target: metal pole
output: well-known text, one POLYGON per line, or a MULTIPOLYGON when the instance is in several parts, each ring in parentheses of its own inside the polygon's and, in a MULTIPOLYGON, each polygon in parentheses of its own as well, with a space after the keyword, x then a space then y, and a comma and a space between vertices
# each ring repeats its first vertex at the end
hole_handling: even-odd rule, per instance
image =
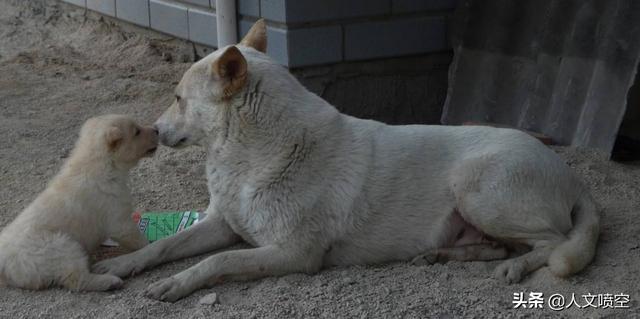
POLYGON ((218 49, 229 45, 237 44, 237 33, 236 10, 236 0, 216 0, 217 31, 218 49))

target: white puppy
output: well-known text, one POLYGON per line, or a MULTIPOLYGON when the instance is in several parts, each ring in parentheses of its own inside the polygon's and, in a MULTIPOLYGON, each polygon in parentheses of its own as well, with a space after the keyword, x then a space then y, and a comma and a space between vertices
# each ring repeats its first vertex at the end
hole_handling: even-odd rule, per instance
POLYGON ((142 157, 152 154, 157 145, 157 132, 152 128, 141 127, 128 117, 117 115, 107 115, 89 119, 83 126, 74 150, 60 172, 55 176, 46 189, 10 224, 0 234, 0 281, 11 286, 30 289, 41 289, 53 286, 61 286, 78 291, 102 291, 121 287, 123 281, 115 276, 90 273, 87 253, 92 252, 107 238, 111 237, 127 249, 136 250, 146 245, 147 241, 130 217, 133 210, 128 181, 128 173, 142 157))
POLYGON ((246 279, 297 272, 315 272, 324 266, 362 264, 417 258, 418 262, 503 259, 508 257, 506 247, 527 248, 528 252, 503 262, 496 270, 495 277, 506 282, 517 282, 528 273, 546 265, 558 276, 567 276, 584 268, 594 256, 599 228, 599 213, 588 191, 570 169, 555 153, 533 138, 516 130, 481 127, 458 127, 415 125, 391 126, 342 114, 324 100, 308 91, 284 68, 264 54, 267 45, 264 21, 258 21, 238 46, 221 48, 190 67, 176 88, 176 100, 156 123, 163 144, 173 147, 200 145, 207 149, 207 177, 211 199, 205 220, 186 231, 154 243, 136 252, 99 263, 95 270, 125 276, 160 263, 229 246, 241 239, 253 245, 253 249, 222 251, 178 274, 149 286, 147 293, 152 298, 173 301, 222 280, 246 279))

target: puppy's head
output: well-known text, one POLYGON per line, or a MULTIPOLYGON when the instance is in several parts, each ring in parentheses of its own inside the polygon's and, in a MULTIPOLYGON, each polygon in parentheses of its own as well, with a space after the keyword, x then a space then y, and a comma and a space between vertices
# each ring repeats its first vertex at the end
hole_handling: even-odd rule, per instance
POLYGON ((138 124, 130 117, 122 115, 105 115, 89 119, 84 125, 81 131, 78 147, 83 148, 90 149, 97 154, 101 153, 117 165, 123 167, 134 167, 140 159, 147 156, 151 156, 156 150, 158 142, 158 135, 156 130, 151 127, 145 127, 138 124))

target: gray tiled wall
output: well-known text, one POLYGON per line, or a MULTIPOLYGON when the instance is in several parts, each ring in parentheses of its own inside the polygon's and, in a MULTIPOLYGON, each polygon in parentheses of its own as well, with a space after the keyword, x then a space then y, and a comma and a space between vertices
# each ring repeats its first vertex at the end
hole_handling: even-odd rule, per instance
POLYGON ((446 10, 451 10, 455 9, 458 0, 392 0, 392 13, 405 13, 425 11, 446 10))
POLYGON ((164 1, 165 0, 150 0, 150 8, 149 12, 150 18, 150 24, 151 28, 181 38, 188 39, 189 37, 188 7, 182 5, 177 3, 164 1))
POLYGON ((196 8, 188 8, 188 15, 189 40, 213 47, 217 47, 217 42, 216 17, 214 13, 196 8))
POLYGON ((238 13, 242 15, 246 15, 256 17, 260 17, 260 0, 238 0, 237 3, 237 9, 238 13))
MULTIPOLYGON (((238 31, 240 39, 260 16, 268 21, 268 52, 277 62, 289 67, 295 67, 419 54, 449 50, 447 35, 448 19, 456 5, 457 0, 236 0, 238 15, 238 31)), ((147 27, 181 38, 213 47, 217 44, 216 27, 215 0, 61 0, 142 26, 147 27)))
POLYGON ((85 7, 86 7, 86 0, 62 0, 62 1, 73 4, 78 6, 85 7))
POLYGON ((333 25, 312 28, 308 28, 289 30, 288 35, 288 46, 290 54, 288 64, 292 66, 302 66, 309 65, 326 64, 342 60, 342 27, 333 25))
POLYGON ((115 0, 86 0, 86 5, 88 9, 96 11, 109 16, 114 16, 116 15, 115 4, 115 0))
POLYGON ((371 22, 356 23, 345 26, 344 39, 345 46, 344 50, 345 60, 358 60, 382 57, 417 54, 424 52, 434 52, 447 50, 446 33, 446 21, 444 17, 419 17, 395 20, 383 20, 371 22))
MULTIPOLYGON (((181 0, 181 2, 186 2, 184 3, 192 4, 204 7, 210 7, 210 1, 208 0, 181 0)), ((215 3, 215 0, 214 1, 215 3)))
POLYGON ((368 17, 388 14, 391 10, 391 4, 389 0, 324 0, 320 1, 316 0, 261 0, 261 15, 266 19, 280 22, 291 23, 297 23, 333 20, 360 17, 368 17))
POLYGON ((149 0, 116 0, 116 16, 120 19, 142 26, 146 27, 150 27, 149 14, 149 0))

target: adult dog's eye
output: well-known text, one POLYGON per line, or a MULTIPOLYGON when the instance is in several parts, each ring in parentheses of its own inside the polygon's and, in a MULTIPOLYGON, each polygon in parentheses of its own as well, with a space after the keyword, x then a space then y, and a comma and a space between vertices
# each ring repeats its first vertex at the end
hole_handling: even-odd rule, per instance
POLYGON ((135 129, 135 134, 133 135, 138 136, 140 133, 140 129, 138 128, 135 129))
POLYGON ((176 101, 177 105, 178 103, 178 107, 180 111, 180 112, 184 112, 186 107, 186 101, 184 102, 182 102, 182 100, 181 96, 177 95, 175 95, 176 101))

